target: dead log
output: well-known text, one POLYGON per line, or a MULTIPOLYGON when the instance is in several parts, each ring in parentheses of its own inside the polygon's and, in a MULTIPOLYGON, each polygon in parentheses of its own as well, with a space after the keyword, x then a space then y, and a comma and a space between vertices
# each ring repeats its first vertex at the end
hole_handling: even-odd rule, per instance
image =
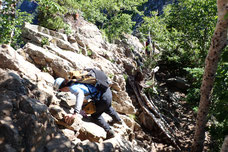
POLYGON ((149 101, 145 94, 143 93, 142 93, 140 85, 134 79, 134 78, 129 77, 128 81, 134 92, 136 96, 139 103, 139 104, 143 110, 155 123, 158 127, 159 129, 166 138, 167 138, 168 142, 179 150, 181 150, 179 145, 177 144, 176 139, 173 134, 174 132, 169 125, 162 116, 157 108, 154 104, 155 103, 150 103, 153 101, 149 101))
POLYGON ((160 113, 156 106, 155 105, 152 100, 150 101, 144 93, 140 90, 139 89, 137 82, 135 84, 138 90, 137 90, 139 93, 143 102, 146 103, 146 104, 148 107, 151 113, 152 112, 156 117, 157 118, 161 119, 161 120, 167 128, 172 135, 174 132, 173 130, 166 121, 160 113))

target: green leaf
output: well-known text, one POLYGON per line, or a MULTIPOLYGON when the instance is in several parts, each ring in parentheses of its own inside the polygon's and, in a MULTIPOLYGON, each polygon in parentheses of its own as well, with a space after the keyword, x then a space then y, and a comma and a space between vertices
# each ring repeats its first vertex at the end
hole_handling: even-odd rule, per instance
POLYGON ((228 13, 226 13, 226 15, 224 17, 225 21, 228 17, 228 13))

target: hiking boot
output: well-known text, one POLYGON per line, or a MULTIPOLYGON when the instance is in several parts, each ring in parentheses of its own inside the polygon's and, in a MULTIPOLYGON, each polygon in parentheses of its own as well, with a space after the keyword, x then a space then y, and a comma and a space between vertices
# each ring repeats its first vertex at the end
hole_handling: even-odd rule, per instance
POLYGON ((111 126, 115 124, 117 124, 122 125, 122 121, 121 120, 117 121, 119 120, 113 120, 108 122, 111 126))
POLYGON ((110 129, 111 130, 107 131, 106 139, 109 139, 114 137, 115 136, 114 131, 110 129))

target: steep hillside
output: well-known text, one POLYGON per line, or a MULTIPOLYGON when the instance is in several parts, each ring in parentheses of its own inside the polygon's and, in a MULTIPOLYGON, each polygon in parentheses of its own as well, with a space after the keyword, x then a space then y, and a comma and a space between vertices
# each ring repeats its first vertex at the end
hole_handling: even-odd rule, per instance
MULTIPOLYGON (((145 79, 151 78, 158 70, 143 69, 139 68, 139 64, 143 64, 144 50, 143 46, 135 36, 128 35, 116 44, 110 44, 103 39, 101 33, 96 26, 80 18, 76 21, 69 15, 68 20, 72 27, 73 33, 69 36, 63 33, 50 30, 43 27, 26 23, 23 28, 23 38, 27 43, 23 48, 16 50, 7 45, 1 45, 0 52, 0 93, 0 107, 1 111, 0 116, 0 140, 1 138, 0 150, 9 152, 16 151, 103 151, 178 151, 187 147, 185 141, 190 140, 190 136, 184 139, 185 134, 184 130, 179 130, 187 124, 179 124, 180 120, 193 115, 187 114, 182 118, 181 112, 186 111, 179 102, 182 96, 180 92, 171 92, 163 90, 157 90, 162 94, 152 97, 148 96, 143 92, 143 88, 154 87, 145 85, 145 79), (89 118, 78 117, 76 121, 70 126, 63 122, 63 116, 67 113, 73 112, 73 107, 75 103, 75 98, 72 94, 60 92, 60 93, 55 92, 52 87, 55 78, 60 77, 67 77, 67 73, 72 70, 79 70, 90 67, 94 67, 103 70, 108 76, 112 83, 111 87, 113 96, 113 106, 120 115, 124 123, 121 125, 115 124, 113 127, 116 136, 112 139, 106 140, 106 133, 102 128, 91 122, 89 118), (159 111, 173 109, 170 114, 173 118, 166 117, 159 111), (176 105, 170 104, 170 102, 179 103, 176 105), (168 107, 158 107, 166 104, 168 107), (180 111, 174 111, 179 108, 180 111), (175 116, 171 115, 175 112, 175 116), (179 143, 182 139, 183 143, 179 143)), ((177 80, 169 80, 170 83, 178 84, 177 80)), ((104 115, 106 121, 110 120, 109 115, 104 115)), ((187 83, 179 83, 183 86, 187 83)), ((189 127, 192 127, 192 121, 189 127)))

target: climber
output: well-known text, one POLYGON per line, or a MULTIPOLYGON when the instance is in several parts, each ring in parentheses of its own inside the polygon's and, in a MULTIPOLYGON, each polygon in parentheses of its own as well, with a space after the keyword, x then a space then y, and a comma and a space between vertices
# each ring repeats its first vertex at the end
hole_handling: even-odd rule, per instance
POLYGON ((79 18, 79 13, 76 13, 74 17, 74 20, 78 20, 79 18))
POLYGON ((154 40, 153 42, 150 36, 146 39, 148 40, 145 42, 145 54, 148 56, 154 55, 155 51, 155 45, 154 40))
POLYGON ((150 46, 151 40, 149 36, 147 40, 145 43, 145 54, 148 56, 150 56, 150 46))
POLYGON ((95 100, 94 103, 95 103, 96 111, 95 113, 91 114, 91 119, 92 117, 93 122, 102 127, 107 133, 106 139, 108 139, 114 137, 114 131, 109 126, 115 124, 113 123, 122 124, 122 121, 116 112, 111 105, 112 99, 112 93, 109 87, 104 93, 100 93, 95 86, 90 84, 76 83, 63 78, 57 78, 54 83, 54 90, 60 91, 63 92, 67 92, 69 91, 76 96, 76 102, 74 112, 73 114, 67 114, 65 117, 65 122, 68 124, 72 124, 77 115, 80 114, 82 107, 84 99, 86 100, 90 99, 95 100), (112 117, 112 121, 111 122, 107 123, 102 116, 103 111, 104 112, 108 114, 112 117), (94 93, 96 94, 96 97, 93 97, 94 93), (95 92, 97 92, 99 93, 95 93, 95 92))

